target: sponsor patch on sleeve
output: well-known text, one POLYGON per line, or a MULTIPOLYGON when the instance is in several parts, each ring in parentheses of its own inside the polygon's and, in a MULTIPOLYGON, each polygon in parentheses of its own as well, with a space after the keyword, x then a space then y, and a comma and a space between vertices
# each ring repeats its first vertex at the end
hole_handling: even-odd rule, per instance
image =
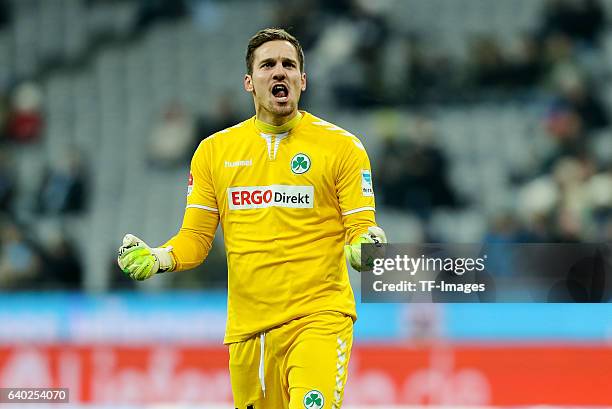
POLYGON ((187 196, 188 196, 192 193, 194 181, 193 183, 193 177, 190 171, 188 182, 187 192, 187 196))
POLYGON ((371 172, 370 170, 362 170, 361 173, 361 183, 362 195, 368 197, 373 197, 374 193, 372 185, 372 181, 371 172))

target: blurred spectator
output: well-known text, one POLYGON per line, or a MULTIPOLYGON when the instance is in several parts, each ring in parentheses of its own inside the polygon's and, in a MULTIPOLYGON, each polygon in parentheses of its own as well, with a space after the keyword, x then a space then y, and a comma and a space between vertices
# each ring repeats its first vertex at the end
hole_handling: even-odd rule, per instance
POLYGON ((519 218, 523 224, 537 230, 542 238, 548 239, 549 231, 549 216, 554 210, 559 202, 559 192, 552 178, 548 175, 544 175, 526 183, 518 189, 516 211, 519 218))
POLYGON ((402 54, 405 60, 403 65, 406 70, 403 90, 400 95, 400 102, 420 104, 419 103, 431 101, 442 101, 446 100, 451 96, 453 84, 457 76, 456 68, 448 57, 425 44, 422 39, 417 36, 411 36, 404 39, 402 45, 402 54))
POLYGON ((543 72, 543 62, 541 58, 541 46, 535 37, 527 34, 517 36, 510 50, 506 55, 507 60, 508 80, 508 84, 514 87, 522 88, 529 87, 534 87, 538 85, 541 79, 543 72))
POLYGON ((547 132, 554 144, 551 151, 547 157, 543 158, 541 168, 542 172, 547 173, 551 171, 554 165, 560 158, 568 156, 574 157, 578 157, 584 154, 586 150, 587 133, 585 133, 583 120, 578 113, 562 105, 558 105, 552 107, 545 120, 545 125, 547 132))
POLYGON ((583 66, 582 68, 576 55, 575 45, 572 39, 566 35, 557 33, 546 37, 542 43, 543 61, 546 71, 547 76, 545 79, 551 87, 558 88, 563 81, 572 80, 577 77, 585 77, 583 66))
POLYGON ((24 82, 17 86, 14 92, 12 102, 9 110, 6 127, 6 136, 7 140, 18 143, 29 143, 36 142, 40 139, 44 123, 41 111, 42 99, 42 93, 37 84, 29 82, 24 82))
POLYGON ((527 184, 520 189, 518 197, 518 209, 519 213, 532 233, 537 232, 535 236, 539 241, 564 242, 580 242, 597 241, 606 234, 604 226, 608 223, 612 215, 612 175, 608 172, 596 173, 596 165, 594 160, 586 155, 579 157, 561 157, 553 164, 552 173, 540 177, 527 184))
MULTIPOLYGON (((345 38, 348 58, 341 61, 341 65, 335 67, 339 81, 334 83, 334 93, 338 103, 345 107, 352 107, 365 108, 390 102, 386 94, 382 76, 383 72, 381 68, 384 64, 383 60, 386 43, 390 33, 388 23, 383 16, 363 7, 358 1, 353 1, 343 17, 336 24, 350 38, 345 38)), ((328 31, 327 36, 335 34, 328 31)))
MULTIPOLYGON (((581 63, 580 59, 576 56, 574 46, 568 37, 561 35, 555 35, 547 38, 545 46, 547 70, 546 81, 548 88, 554 95, 551 110, 579 118, 580 133, 587 137, 591 131, 598 131, 610 125, 610 117, 605 106, 597 94, 598 89, 590 85, 590 79, 594 74, 586 64, 581 63)), ((557 133, 553 131, 553 136, 557 133)))
POLYGON ((196 122, 195 145, 192 153, 202 140, 215 133, 237 124, 242 120, 233 102, 233 97, 228 93, 224 93, 216 98, 216 102, 215 111, 212 116, 204 115, 199 116, 196 122))
POLYGON ((492 36, 479 36, 473 40, 470 46, 469 76, 473 85, 477 88, 498 87, 507 83, 507 77, 508 73, 505 59, 499 45, 492 36))
POLYGON ((554 242, 579 242, 585 237, 588 227, 588 217, 591 207, 590 198, 588 194, 586 182, 594 173, 594 164, 588 157, 578 158, 562 158, 557 161, 553 170, 553 178, 556 184, 559 196, 558 206, 554 212, 554 223, 551 231, 554 242))
POLYGON ((354 1, 348 15, 351 25, 357 28, 358 38, 356 45, 356 58, 364 65, 364 69, 366 90, 374 101, 385 101, 385 93, 382 76, 383 72, 381 68, 384 64, 384 54, 386 43, 390 34, 390 30, 387 20, 380 14, 376 14, 373 10, 365 8, 359 1, 354 1))
POLYGON ((336 2, 328 2, 317 0, 307 0, 303 1, 281 1, 276 9, 278 26, 286 28, 290 33, 300 40, 300 43, 305 53, 309 52, 317 43, 321 34, 324 30, 326 21, 330 18, 326 15, 322 5, 326 3, 338 3, 336 2))
POLYGON ((149 150, 148 162, 153 166, 163 168, 183 165, 188 162, 189 156, 193 153, 191 149, 193 142, 195 130, 195 122, 193 118, 184 108, 180 103, 175 101, 169 104, 166 108, 160 121, 156 124, 150 137, 148 150, 149 150))
POLYGON ((542 27, 541 31, 543 36, 547 36, 552 34, 561 33, 574 39, 579 40, 586 45, 591 46, 597 46, 599 41, 599 36, 605 27, 606 17, 604 8, 599 0, 549 0, 544 11, 542 27))
POLYGON ((52 286, 62 289, 78 290, 82 288, 83 276, 83 270, 78 255, 79 254, 75 247, 64 233, 59 230, 55 230, 43 243, 43 274, 44 280, 52 286))
POLYGON ((13 167, 13 162, 8 151, 1 147, 0 154, 0 214, 11 212, 17 189, 15 171, 13 167))
POLYGON ((135 27, 137 31, 143 31, 156 22, 173 20, 187 16, 188 8, 185 0, 138 0, 139 4, 139 8, 135 27))
POLYGON ((32 244, 25 239, 23 230, 15 223, 9 220, 0 220, 0 289, 5 290, 12 290, 34 288, 40 283, 40 274, 41 262, 40 258, 32 244))
POLYGON ((557 103, 566 106, 580 116, 581 119, 587 132, 597 130, 608 127, 610 123, 610 119, 607 111, 603 104, 581 78, 573 77, 563 82, 560 87, 560 95, 557 103))
POLYGON ((10 1, 6 0, 0 0, 0 30, 1 30, 10 23, 11 19, 11 6, 10 1))
POLYGON ((564 206, 559 208, 558 208, 554 214, 553 223, 551 227, 551 241, 555 243, 580 243, 584 238, 583 234, 584 230, 583 220, 574 211, 564 206))
POLYGON ((541 47, 536 38, 527 34, 523 34, 516 37, 508 51, 502 49, 498 41, 492 35, 480 35, 471 41, 469 51, 469 60, 467 66, 467 75, 468 85, 480 90, 489 89, 519 90, 531 88, 538 86, 544 71, 544 60, 541 56, 541 47))
POLYGON ((51 215, 76 214, 83 212, 86 208, 88 200, 88 182, 89 184, 88 172, 84 165, 83 160, 79 151, 73 148, 66 152, 63 159, 60 163, 53 165, 47 170, 38 193, 38 210, 43 214, 51 215))
POLYGON ((396 135, 391 135, 385 140, 380 162, 378 166, 377 175, 378 184, 383 192, 383 203, 391 207, 407 210, 411 210, 426 220, 434 207, 453 207, 457 205, 457 199, 447 180, 448 167, 446 158, 442 151, 435 145, 435 136, 432 124, 429 120, 423 117, 417 117, 414 122, 408 139, 402 140, 396 135))

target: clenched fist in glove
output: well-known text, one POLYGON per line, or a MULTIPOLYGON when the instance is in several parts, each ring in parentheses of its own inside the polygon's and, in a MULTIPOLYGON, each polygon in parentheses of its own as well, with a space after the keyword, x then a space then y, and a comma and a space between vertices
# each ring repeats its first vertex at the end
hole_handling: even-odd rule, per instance
POLYGON ((155 274, 172 270, 175 266, 170 252, 172 247, 162 248, 151 248, 143 241, 134 235, 126 234, 123 239, 123 244, 119 249, 118 264, 122 271, 132 279, 141 281, 149 278, 155 274))
POLYGON ((380 246, 383 244, 387 243, 386 233, 379 227, 373 226, 368 228, 368 232, 361 235, 351 244, 344 247, 346 257, 353 268, 358 271, 362 271, 361 260, 361 244, 374 244, 380 246))

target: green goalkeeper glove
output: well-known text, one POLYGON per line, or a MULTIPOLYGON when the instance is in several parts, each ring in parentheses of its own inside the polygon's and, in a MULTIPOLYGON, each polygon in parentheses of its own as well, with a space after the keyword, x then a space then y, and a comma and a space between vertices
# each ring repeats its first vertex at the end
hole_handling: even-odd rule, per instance
POLYGON ((386 233, 379 227, 373 226, 368 228, 368 232, 359 236, 355 242, 349 245, 345 245, 344 249, 346 257, 351 265, 356 271, 362 271, 361 260, 361 244, 374 244, 380 247, 382 244, 387 243, 386 233))
POLYGON ((141 281, 149 278, 155 274, 168 271, 174 269, 174 264, 171 254, 170 256, 171 247, 163 248, 151 248, 143 241, 134 235, 126 234, 123 239, 123 244, 119 249, 118 264, 122 271, 132 279, 141 281))

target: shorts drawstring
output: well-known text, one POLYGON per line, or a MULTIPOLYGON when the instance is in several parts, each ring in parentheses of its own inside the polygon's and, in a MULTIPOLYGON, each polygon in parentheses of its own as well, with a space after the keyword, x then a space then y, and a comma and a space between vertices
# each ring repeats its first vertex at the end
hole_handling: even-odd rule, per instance
POLYGON ((261 333, 260 336, 260 351, 259 374, 259 378, 261 387, 263 394, 264 398, 265 396, 265 379, 264 377, 265 373, 264 362, 265 340, 265 333, 261 333))

